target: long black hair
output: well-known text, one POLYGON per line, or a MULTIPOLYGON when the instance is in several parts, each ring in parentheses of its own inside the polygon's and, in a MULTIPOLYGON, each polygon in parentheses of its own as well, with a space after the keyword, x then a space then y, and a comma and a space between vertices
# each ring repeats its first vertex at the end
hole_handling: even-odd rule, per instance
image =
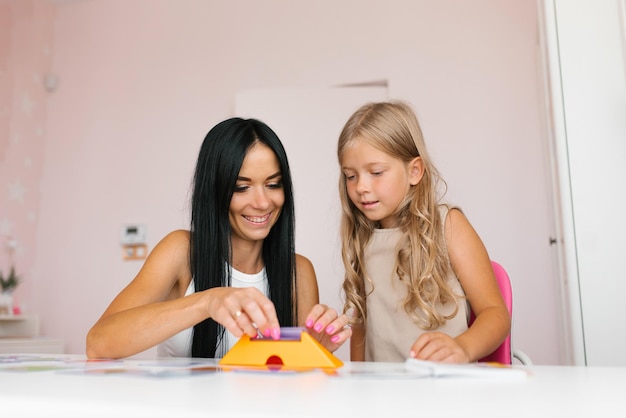
MULTIPOLYGON (((232 261, 231 228, 228 213, 231 199, 243 161, 251 146, 257 142, 263 143, 273 151, 279 162, 284 193, 284 205, 278 219, 263 243, 262 253, 269 284, 269 298, 274 302, 280 326, 292 326, 296 315, 295 302, 295 216, 292 181, 287 157, 283 145, 273 130, 263 122, 253 119, 231 118, 219 123, 208 132, 201 147, 197 161, 194 178, 191 213, 190 256, 190 266, 196 292, 216 287, 231 286, 230 265, 232 261)), ((217 347, 224 335, 224 327, 209 318, 195 325, 193 333, 192 357, 215 357, 217 347)))

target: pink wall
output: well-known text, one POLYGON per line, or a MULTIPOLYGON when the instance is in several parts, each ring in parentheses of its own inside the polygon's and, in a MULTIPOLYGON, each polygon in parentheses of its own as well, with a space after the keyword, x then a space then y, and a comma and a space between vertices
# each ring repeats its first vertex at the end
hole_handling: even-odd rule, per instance
MULTIPOLYGON (((43 335, 65 338, 67 352, 83 352, 85 333, 115 295, 134 275, 142 263, 121 260, 120 226, 137 221, 147 225, 150 249, 169 230, 186 226, 189 185, 197 150, 207 130, 221 119, 232 115, 236 93, 251 88, 327 87, 346 83, 388 79, 390 96, 411 101, 417 109, 433 153, 450 186, 449 197, 464 208, 488 246, 493 257, 508 267, 516 294, 514 341, 538 363, 562 363, 557 279, 548 242, 553 223, 551 208, 538 55, 536 3, 525 0, 426 1, 403 0, 351 2, 321 1, 305 3, 284 0, 244 1, 91 0, 56 2, 56 12, 40 23, 34 14, 29 20, 33 27, 54 29, 44 39, 54 39, 51 72, 58 77, 58 87, 33 113, 46 110, 38 148, 42 183, 27 190, 40 190, 41 210, 37 217, 36 242, 30 241, 27 248, 36 255, 31 279, 35 286, 25 302, 42 316, 43 335)), ((3 184, 29 169, 23 166, 2 176, 3 184)), ((34 54, 41 51, 34 40, 22 40, 34 54)), ((335 278, 321 278, 323 285, 338 285, 335 278)), ((10 111, 19 113, 20 105, 14 101, 10 111)), ((0 147, 6 156, 15 146, 0 147)), ((8 89, 4 75, 0 87, 8 89)), ((21 182, 32 178, 20 175, 21 182)))
POLYGON ((35 259, 36 237, 40 213, 40 189, 44 156, 44 143, 46 136, 47 92, 44 86, 44 79, 52 64, 54 7, 43 1, 17 1, 1 0, 0 5, 0 269, 5 275, 13 264, 22 280, 14 295, 16 305, 27 312, 36 281, 32 271, 35 259))

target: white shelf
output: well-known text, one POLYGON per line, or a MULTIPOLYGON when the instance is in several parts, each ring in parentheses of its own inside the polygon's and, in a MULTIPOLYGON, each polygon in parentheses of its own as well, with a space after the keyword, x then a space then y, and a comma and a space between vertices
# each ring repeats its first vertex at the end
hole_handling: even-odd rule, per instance
POLYGON ((37 353, 60 354, 64 354, 64 340, 56 338, 45 338, 39 336, 39 316, 34 314, 30 315, 0 315, 0 354, 37 353))
POLYGON ((39 336, 39 319, 38 315, 0 315, 0 338, 30 338, 39 336))
POLYGON ((32 318, 31 316, 27 315, 10 315, 2 314, 4 315, 0 315, 0 321, 24 321, 32 318))
POLYGON ((64 352, 64 342, 62 339, 48 338, 0 338, 0 354, 13 354, 32 353, 63 354, 64 352))

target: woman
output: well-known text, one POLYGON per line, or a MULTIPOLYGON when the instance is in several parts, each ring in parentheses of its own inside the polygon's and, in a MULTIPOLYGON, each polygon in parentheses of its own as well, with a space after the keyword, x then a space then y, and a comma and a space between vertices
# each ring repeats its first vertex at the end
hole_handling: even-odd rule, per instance
POLYGON ((347 317, 318 303, 318 288, 314 269, 309 260, 295 252, 294 233, 295 225, 291 175, 285 150, 276 134, 266 124, 254 119, 231 118, 216 125, 207 135, 200 150, 195 171, 190 231, 178 230, 170 233, 157 244, 135 278, 113 301, 87 335, 87 357, 92 358, 121 358, 136 354, 156 345, 159 356, 222 357, 244 333, 252 337, 260 333, 265 337, 280 338, 280 326, 303 326, 329 350, 334 351, 351 336, 347 317))

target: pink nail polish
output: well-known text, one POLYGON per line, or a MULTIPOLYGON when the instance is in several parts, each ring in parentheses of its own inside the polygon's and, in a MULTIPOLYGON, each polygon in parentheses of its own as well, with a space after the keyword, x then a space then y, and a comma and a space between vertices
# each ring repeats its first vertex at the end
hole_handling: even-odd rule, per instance
POLYGON ((337 334, 335 337, 334 335, 331 339, 331 342, 336 343, 339 341, 340 338, 337 334))
POLYGON ((269 328, 267 328, 263 330, 263 333, 262 331, 264 337, 269 337, 271 334, 271 329, 269 328))
POLYGON ((331 334, 333 333, 334 329, 334 327, 332 326, 328 326, 326 329, 326 333, 331 334))
POLYGON ((309 319, 310 320, 307 320, 305 324, 307 326, 305 327, 311 328, 313 325, 313 321, 309 319))
POLYGON ((320 332, 321 331, 323 327, 322 324, 316 324, 314 328, 316 332, 320 332))
POLYGON ((275 327, 272 331, 272 337, 274 340, 278 340, 280 337, 280 330, 276 328, 275 327))

